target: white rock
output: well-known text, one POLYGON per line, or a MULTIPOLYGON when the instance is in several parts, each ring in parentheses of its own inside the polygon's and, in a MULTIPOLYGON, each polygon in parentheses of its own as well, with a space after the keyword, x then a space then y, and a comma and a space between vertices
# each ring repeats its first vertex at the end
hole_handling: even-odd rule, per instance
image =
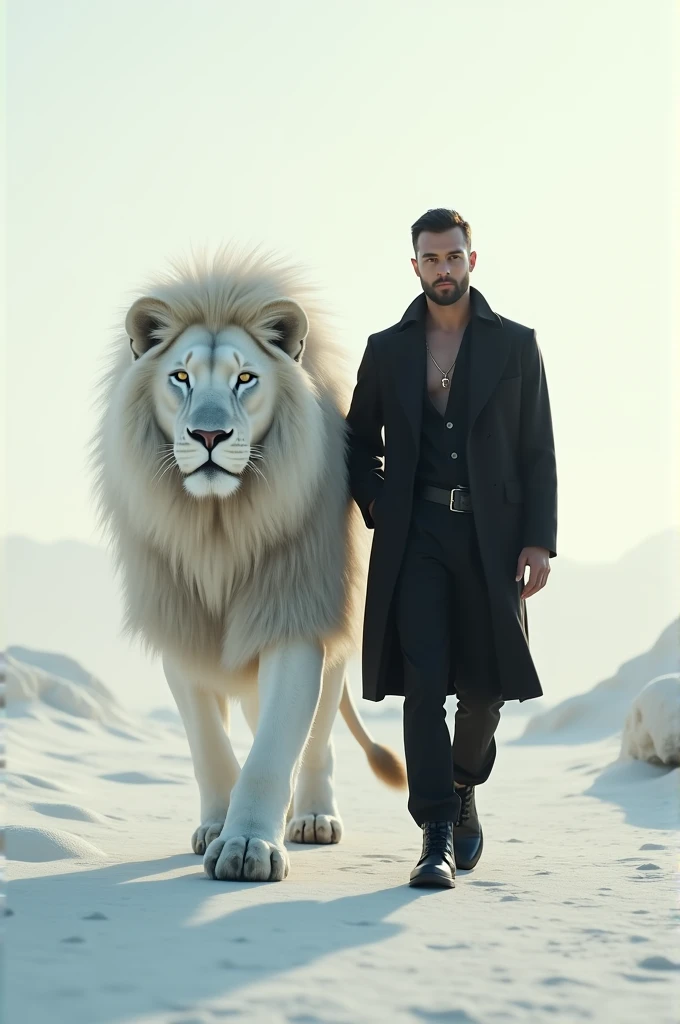
POLYGON ((680 766, 680 673, 670 673, 651 680, 642 690, 632 703, 625 722, 622 735, 621 756, 663 765, 680 766))

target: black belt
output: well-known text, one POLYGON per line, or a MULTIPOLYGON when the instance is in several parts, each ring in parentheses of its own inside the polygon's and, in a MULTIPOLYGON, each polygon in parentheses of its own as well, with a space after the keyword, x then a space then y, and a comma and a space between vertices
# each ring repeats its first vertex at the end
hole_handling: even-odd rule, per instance
POLYGON ((465 487, 456 487, 452 489, 445 489, 427 485, 421 488, 418 492, 419 496, 427 500, 442 504, 447 505, 451 511, 469 513, 473 512, 470 490, 465 487))

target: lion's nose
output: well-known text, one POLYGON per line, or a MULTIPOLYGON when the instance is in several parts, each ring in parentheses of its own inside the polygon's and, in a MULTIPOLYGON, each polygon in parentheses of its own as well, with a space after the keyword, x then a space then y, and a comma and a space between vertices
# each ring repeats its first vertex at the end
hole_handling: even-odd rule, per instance
POLYGON ((209 451, 216 447, 216 445, 223 441, 228 439, 233 433, 233 429, 228 431, 221 430, 213 431, 202 430, 188 430, 189 436, 200 442, 209 451))

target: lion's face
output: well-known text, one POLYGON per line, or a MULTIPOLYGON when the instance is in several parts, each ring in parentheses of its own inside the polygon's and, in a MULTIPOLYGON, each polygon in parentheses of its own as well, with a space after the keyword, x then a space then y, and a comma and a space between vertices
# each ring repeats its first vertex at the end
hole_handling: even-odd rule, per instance
POLYGON ((183 476, 185 489, 195 497, 228 496, 236 491, 246 470, 255 471, 259 455, 257 444, 265 436, 272 422, 277 399, 277 379, 273 362, 243 329, 231 326, 214 336, 204 328, 196 326, 185 331, 157 361, 153 392, 156 417, 165 435, 172 440, 162 465, 171 465, 173 459, 183 476))
POLYGON ((260 445, 273 423, 283 378, 300 359, 309 325, 302 309, 290 300, 275 301, 262 309, 256 337, 236 324, 213 330, 199 324, 186 327, 171 341, 162 339, 163 328, 172 330, 172 310, 160 300, 146 298, 137 301, 128 314, 126 325, 135 359, 153 360, 151 391, 154 419, 168 442, 160 448, 157 478, 176 467, 182 475, 184 489, 195 498, 228 497, 240 489, 245 472, 262 473, 257 464, 263 457, 260 445))

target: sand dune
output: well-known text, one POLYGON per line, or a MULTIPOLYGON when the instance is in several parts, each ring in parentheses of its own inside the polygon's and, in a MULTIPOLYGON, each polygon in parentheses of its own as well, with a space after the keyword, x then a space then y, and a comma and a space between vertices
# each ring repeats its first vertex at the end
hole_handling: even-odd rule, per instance
POLYGON ((42 862, 66 859, 80 859, 86 862, 104 859, 104 854, 97 847, 74 834, 60 830, 19 826, 8 826, 5 835, 7 856, 11 861, 42 862))
POLYGON ((614 676, 599 683, 589 691, 567 699, 544 712, 536 715, 528 721, 522 736, 517 742, 534 744, 557 742, 582 743, 618 734, 622 729, 631 704, 649 680, 668 674, 676 674, 680 670, 679 631, 680 622, 676 620, 665 629, 650 650, 624 663, 614 676))
POLYGON ((13 717, 31 714, 36 706, 45 706, 69 716, 108 725, 127 724, 129 719, 112 694, 103 684, 72 659, 53 653, 14 648, 14 655, 7 656, 6 665, 8 713, 13 717))

